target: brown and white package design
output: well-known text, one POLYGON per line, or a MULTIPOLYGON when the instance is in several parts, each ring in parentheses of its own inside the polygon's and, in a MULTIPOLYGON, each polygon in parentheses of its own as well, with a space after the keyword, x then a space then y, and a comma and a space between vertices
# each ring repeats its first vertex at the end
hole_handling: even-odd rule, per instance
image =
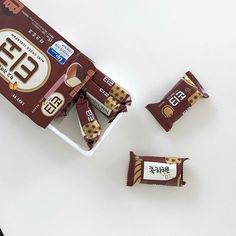
POLYGON ((30 10, 18 0, 0 0, 0 93, 4 96, 23 113, 25 114, 37 124, 44 128, 48 127, 54 119, 73 99, 82 87, 93 77, 97 70, 93 62, 30 10))

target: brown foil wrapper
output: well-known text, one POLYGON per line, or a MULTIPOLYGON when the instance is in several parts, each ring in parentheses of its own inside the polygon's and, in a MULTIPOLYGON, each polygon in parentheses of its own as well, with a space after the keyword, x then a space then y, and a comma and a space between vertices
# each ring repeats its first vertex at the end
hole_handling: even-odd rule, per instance
POLYGON ((96 117, 95 113, 92 108, 92 107, 89 102, 85 97, 84 95, 81 95, 78 100, 77 104, 76 105, 78 116, 81 128, 81 131, 84 137, 84 138, 90 149, 92 149, 94 145, 98 140, 101 134, 101 127, 96 117))
POLYGON ((87 82, 85 86, 86 87, 87 97, 94 106, 109 118, 110 122, 114 120, 114 119, 119 113, 128 111, 127 110, 127 107, 123 104, 122 104, 113 97, 107 93, 104 89, 98 86, 94 81, 91 80, 87 82))
POLYGON ((131 102, 131 97, 127 91, 122 87, 107 76, 99 70, 97 70, 97 71, 93 77, 93 79, 92 79, 96 84, 102 88, 118 101, 123 104, 128 105, 130 105, 132 101, 131 102))
POLYGON ((209 96, 205 91, 201 84, 199 82, 194 76, 191 72, 187 72, 182 78, 174 87, 161 101, 162 102, 147 105, 146 107, 151 113, 154 117, 161 125, 167 132, 172 128, 174 123, 183 115, 186 110, 192 106, 201 98, 208 98, 209 96))
POLYGON ((81 96, 81 90, 72 100, 72 101, 68 103, 66 107, 64 107, 62 111, 58 114, 57 118, 67 116, 70 111, 77 102, 79 98, 80 94, 81 96))
POLYGON ((176 186, 180 187, 186 184, 183 178, 183 167, 184 161, 188 160, 188 158, 165 157, 147 156, 138 156, 131 152, 130 153, 130 161, 129 165, 127 182, 127 186, 132 186, 138 183, 149 184, 176 186))

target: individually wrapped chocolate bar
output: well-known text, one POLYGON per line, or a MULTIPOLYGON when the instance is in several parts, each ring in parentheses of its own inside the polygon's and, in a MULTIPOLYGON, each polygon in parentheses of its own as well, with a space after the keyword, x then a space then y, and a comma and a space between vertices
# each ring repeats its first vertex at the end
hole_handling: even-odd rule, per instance
POLYGON ((93 77, 93 79, 92 79, 96 84, 102 88, 118 101, 126 105, 130 105, 131 103, 131 97, 127 91, 117 83, 112 80, 99 70, 97 70, 97 71, 93 77))
POLYGON ((188 108, 192 106, 201 98, 208 98, 209 96, 199 82, 191 72, 187 72, 182 78, 166 96, 158 103, 150 104, 145 107, 151 112, 154 117, 161 125, 167 132, 172 128, 174 123, 181 117, 188 108))
POLYGON ((101 132, 101 127, 96 117, 95 113, 92 108, 88 101, 85 97, 84 95, 80 95, 76 105, 78 116, 82 134, 83 134, 84 138, 90 149, 92 149, 94 145, 98 140, 100 136, 101 132))
POLYGON ((67 116, 70 111, 77 102, 79 98, 80 94, 81 96, 81 90, 72 100, 72 101, 67 104, 66 107, 64 107, 62 111, 58 114, 57 118, 65 116, 67 116))
POLYGON ((127 107, 123 104, 122 104, 110 95, 102 88, 97 85, 94 81, 90 80, 85 85, 87 93, 87 97, 93 105, 110 119, 111 122, 119 113, 128 111, 127 110, 127 107))
POLYGON ((175 186, 181 187, 181 186, 185 185, 185 181, 183 179, 183 167, 184 161, 188 160, 188 158, 167 157, 145 156, 138 156, 131 152, 130 153, 130 161, 129 165, 127 182, 127 186, 132 186, 139 183, 148 184, 175 186))

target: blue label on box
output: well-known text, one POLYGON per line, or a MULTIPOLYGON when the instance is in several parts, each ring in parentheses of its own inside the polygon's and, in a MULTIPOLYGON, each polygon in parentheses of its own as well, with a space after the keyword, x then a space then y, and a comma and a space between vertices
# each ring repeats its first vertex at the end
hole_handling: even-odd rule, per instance
POLYGON ((61 64, 65 64, 66 60, 65 58, 64 58, 57 52, 52 48, 50 47, 48 50, 48 54, 50 55, 54 58, 61 64))
POLYGON ((57 60, 60 64, 65 64, 66 61, 73 55, 74 51, 74 50, 67 45, 67 44, 62 41, 57 41, 48 49, 47 53, 57 60))

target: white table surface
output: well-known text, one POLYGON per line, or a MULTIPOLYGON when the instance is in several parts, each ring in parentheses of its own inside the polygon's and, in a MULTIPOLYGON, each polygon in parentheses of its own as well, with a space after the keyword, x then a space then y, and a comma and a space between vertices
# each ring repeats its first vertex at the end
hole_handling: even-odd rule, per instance
POLYGON ((112 236, 150 236, 155 235, 176 236, 223 235, 232 236, 236 235, 235 213, 236 209, 236 118, 235 102, 236 98, 236 5, 235 0, 220 1, 216 0, 178 0, 117 0, 67 0, 33 1, 27 0, 23 2, 96 62, 114 79, 119 79, 134 95, 132 107, 99 148, 92 158, 84 158, 76 151, 50 132, 39 128, 19 112, 1 96, 0 135, 0 225, 6 236, 112 236), (191 70, 199 79, 210 95, 210 99, 199 102, 177 123, 171 132, 166 133, 145 109, 145 105, 159 100, 187 70, 191 70), (131 188, 126 187, 126 180, 130 149, 141 155, 180 156, 192 158, 185 164, 185 178, 188 184, 182 188, 142 185, 131 188))

